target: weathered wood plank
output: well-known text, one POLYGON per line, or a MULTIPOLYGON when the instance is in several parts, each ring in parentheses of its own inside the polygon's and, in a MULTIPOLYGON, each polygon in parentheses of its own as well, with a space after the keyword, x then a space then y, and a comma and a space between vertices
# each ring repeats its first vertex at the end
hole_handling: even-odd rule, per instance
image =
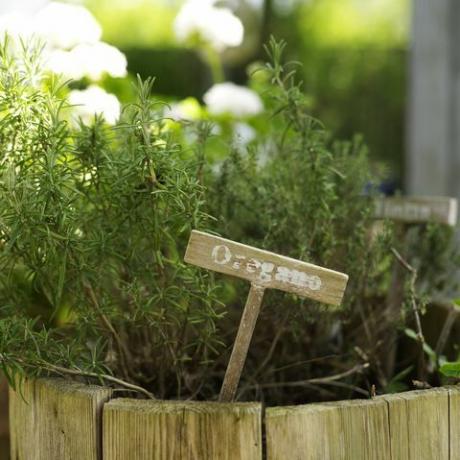
POLYGON ((382 219, 386 218, 407 223, 427 223, 432 222, 451 226, 455 226, 457 222, 458 205, 456 199, 447 197, 419 196, 412 196, 408 197, 395 197, 379 198, 375 200, 375 210, 374 217, 382 219))
POLYGON ((35 385, 33 381, 26 380, 26 381, 19 383, 20 387, 15 392, 11 387, 9 391, 9 409, 10 431, 10 446, 11 458, 19 460, 39 460, 38 441, 38 432, 35 425, 36 416, 35 415, 35 385))
POLYGON ((103 426, 103 440, 104 460, 180 460, 184 459, 215 460, 258 460, 262 459, 261 405, 257 403, 235 403, 229 404, 202 402, 156 401, 125 399, 115 399, 104 405, 103 426))
POLYGON ((460 385, 455 387, 449 387, 449 414, 450 418, 449 423, 449 427, 450 431, 449 435, 450 441, 450 455, 449 460, 460 460, 460 385))
POLYGON ((449 459, 449 392, 447 388, 440 388, 427 391, 415 391, 382 397, 389 404, 389 424, 391 448, 391 458, 405 460, 444 460, 449 459))
POLYGON ((251 338, 253 334, 262 303, 265 288, 255 285, 251 285, 249 295, 245 306, 235 342, 224 378, 222 388, 219 397, 219 402, 230 402, 234 399, 247 355, 251 338))
POLYGON ((9 432, 8 409, 8 386, 6 378, 5 378, 0 371, 0 460, 7 460, 9 457, 9 432))
POLYGON ((318 460, 322 459, 335 460, 388 460, 390 456, 390 446, 388 426, 388 410, 386 402, 382 400, 357 400, 331 403, 305 405, 301 406, 267 408, 266 413, 267 447, 267 460, 318 460))
POLYGON ((101 458, 101 416, 103 404, 110 398, 112 390, 108 388, 66 381, 61 379, 41 379, 34 381, 26 381, 18 391, 10 390, 11 455, 14 460, 65 460, 69 459, 88 460, 96 460, 101 458))
POLYGON ((252 283, 267 288, 272 288, 294 293, 303 297, 308 297, 318 301, 333 305, 340 305, 348 280, 348 275, 287 257, 198 231, 193 230, 191 236, 184 259, 188 263, 207 269, 249 280, 252 283))

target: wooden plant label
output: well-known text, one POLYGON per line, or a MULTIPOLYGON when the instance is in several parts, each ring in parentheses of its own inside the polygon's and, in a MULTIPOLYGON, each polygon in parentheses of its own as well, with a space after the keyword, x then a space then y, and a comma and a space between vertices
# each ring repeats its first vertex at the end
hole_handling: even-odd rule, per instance
MULTIPOLYGON (((401 242, 401 252, 403 257, 407 257, 407 240, 406 233, 410 224, 436 223, 454 227, 457 223, 457 199, 447 197, 414 196, 410 197, 398 197, 380 198, 375 201, 375 210, 374 217, 378 219, 391 219, 397 223, 397 237, 401 242)), ((395 260, 394 264, 390 288, 387 295, 385 313, 384 317, 390 326, 385 341, 387 345, 382 351, 381 359, 386 376, 390 378, 394 373, 397 349, 397 331, 393 324, 400 314, 402 304, 404 300, 404 287, 407 271, 399 262, 395 260)))
POLYGON ((376 201, 374 216, 379 219, 389 219, 409 223, 426 223, 430 222, 443 224, 451 226, 455 226, 457 222, 457 199, 446 197, 433 197, 427 196, 425 197, 400 197, 378 198, 376 201))
POLYGON ((348 275, 262 250, 202 232, 193 230, 191 235, 184 260, 191 264, 211 270, 245 279, 251 282, 251 286, 220 394, 220 401, 233 401, 236 392, 262 302, 265 289, 269 288, 281 290, 336 306, 340 305, 348 280, 348 275))

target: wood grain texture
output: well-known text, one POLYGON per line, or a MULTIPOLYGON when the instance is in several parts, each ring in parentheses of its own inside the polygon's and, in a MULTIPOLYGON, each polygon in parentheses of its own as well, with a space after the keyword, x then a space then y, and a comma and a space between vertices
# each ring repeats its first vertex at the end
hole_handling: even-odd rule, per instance
POLYGON ((96 460, 101 458, 101 414, 103 404, 110 398, 112 390, 102 387, 88 385, 57 379, 40 379, 32 382, 26 381, 18 391, 10 390, 11 457, 15 460, 96 460))
POLYGON ((7 436, 9 432, 8 413, 8 384, 6 378, 0 373, 0 436, 7 436))
POLYGON ((267 447, 267 460, 284 460, 288 458, 292 460, 388 460, 390 452, 387 405, 384 401, 355 400, 332 403, 314 404, 300 406, 267 408, 266 413, 267 447))
POLYGON ((225 375, 219 398, 220 402, 230 402, 234 399, 246 359, 249 347, 260 311, 265 288, 252 284, 242 316, 238 331, 225 375))
POLYGON ((11 458, 17 460, 35 460, 39 459, 38 444, 38 432, 36 424, 36 420, 35 385, 33 381, 28 380, 17 384, 21 386, 15 391, 10 388, 9 393, 9 409, 10 431, 10 446, 11 458))
POLYGON ((127 399, 115 399, 104 405, 103 426, 103 440, 104 460, 239 460, 262 460, 261 405, 257 403, 234 403, 230 404, 198 402, 151 401, 127 399))
POLYGON ((430 222, 443 224, 451 226, 455 226, 457 223, 458 208, 457 199, 446 197, 414 196, 412 197, 400 197, 378 198, 375 202, 375 217, 381 219, 385 218, 408 223, 426 223, 430 222))
POLYGON ((454 387, 448 387, 449 395, 449 417, 450 415, 449 425, 450 431, 449 435, 450 443, 450 455, 449 460, 460 460, 460 386, 454 387))
POLYGON ((306 297, 332 305, 340 305, 348 280, 348 275, 283 256, 194 230, 191 235, 184 260, 189 263, 207 269, 248 280, 252 283, 268 288, 272 288, 294 293, 302 297, 306 297))
POLYGON ((449 390, 444 388, 425 391, 415 391, 382 397, 389 404, 389 425, 391 448, 391 458, 405 460, 444 460, 449 459, 449 390))

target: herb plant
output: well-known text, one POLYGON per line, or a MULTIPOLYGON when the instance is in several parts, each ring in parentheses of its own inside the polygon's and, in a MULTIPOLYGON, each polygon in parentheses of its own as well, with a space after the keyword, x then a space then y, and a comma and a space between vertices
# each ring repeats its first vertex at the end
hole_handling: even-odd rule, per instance
POLYGON ((219 344, 215 323, 223 313, 214 285, 205 272, 186 266, 181 260, 191 228, 207 226, 208 218, 203 207, 204 190, 198 179, 198 163, 193 155, 186 156, 180 147, 162 127, 161 105, 149 98, 153 81, 138 82, 137 100, 127 108, 116 129, 109 129, 98 116, 90 127, 83 124, 74 129, 65 118, 70 109, 60 93, 66 89, 40 72, 39 48, 24 45, 19 57, 11 53, 7 42, 0 48, 0 229, 1 235, 0 268, 0 366, 10 379, 15 373, 40 374, 51 372, 106 376, 103 380, 110 381, 114 375, 130 384, 152 389, 156 397, 174 397, 197 392, 202 384, 202 378, 219 344))
MULTIPOLYGON (((217 135, 210 119, 177 122, 165 118, 165 106, 151 97, 153 80, 137 81, 137 100, 124 108, 119 124, 110 128, 99 115, 90 124, 71 121, 72 108, 66 100, 67 85, 41 71, 40 48, 32 44, 12 51, 6 40, 0 48, 0 367, 13 384, 16 377, 55 374, 101 381, 156 397, 213 399, 217 397, 246 296, 242 283, 221 278, 183 263, 185 248, 191 229, 209 230, 241 242, 347 273, 351 277, 342 309, 333 310, 283 293, 269 292, 250 349, 238 397, 284 403, 369 395, 374 385, 386 392, 412 371, 398 367, 396 376, 385 374, 382 364, 389 329, 412 327, 414 301, 422 313, 421 297, 409 282, 400 318, 386 318, 385 303, 397 243, 391 223, 374 224, 371 192, 374 179, 365 146, 358 136, 350 142, 333 141, 321 123, 309 115, 309 102, 295 76, 294 65, 282 65, 283 43, 269 43, 270 63, 258 70, 252 82, 268 107, 254 122, 256 137, 243 145, 224 129, 217 135)), ((433 276, 425 267, 444 267, 450 238, 438 239, 438 229, 430 227, 419 237, 424 241, 418 259, 411 260, 419 274, 417 285, 425 295, 434 286, 443 291, 447 278, 433 276), (437 241, 443 250, 433 251, 430 241, 437 241)))

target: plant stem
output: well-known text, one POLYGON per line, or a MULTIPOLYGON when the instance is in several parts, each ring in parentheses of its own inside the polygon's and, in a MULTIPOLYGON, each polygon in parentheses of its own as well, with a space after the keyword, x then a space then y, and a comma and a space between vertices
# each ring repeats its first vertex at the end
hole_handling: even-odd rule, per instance
POLYGON ((71 375, 86 376, 84 377, 98 378, 114 383, 129 389, 136 391, 145 395, 150 399, 156 399, 154 395, 150 392, 141 387, 127 382, 107 374, 100 374, 92 372, 79 370, 80 369, 69 369, 51 364, 45 362, 42 367, 45 369, 53 372, 66 374, 71 375))
POLYGON ((213 82, 213 84, 222 83, 225 79, 223 68, 219 53, 218 53, 213 49, 208 47, 205 51, 205 56, 210 68, 213 82))

